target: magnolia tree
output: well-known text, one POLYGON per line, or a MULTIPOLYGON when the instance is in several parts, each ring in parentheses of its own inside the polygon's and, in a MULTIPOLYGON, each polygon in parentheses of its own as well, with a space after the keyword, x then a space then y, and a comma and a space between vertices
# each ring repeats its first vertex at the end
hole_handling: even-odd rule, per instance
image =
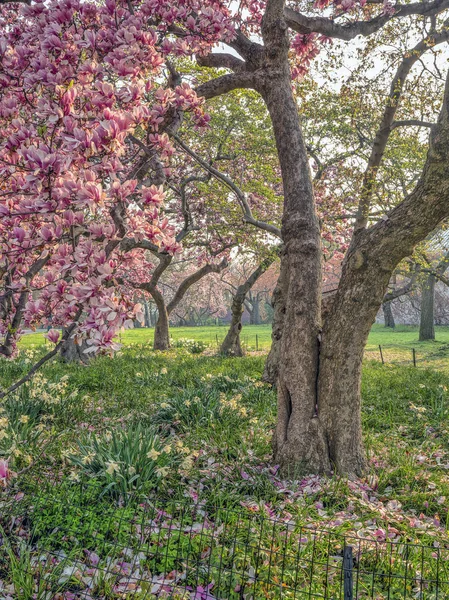
MULTIPOLYGON (((131 240, 150 244, 168 258, 179 249, 179 241, 168 219, 159 217, 165 194, 161 187, 169 173, 169 160, 174 151, 166 131, 175 131, 184 112, 191 112, 196 127, 206 123, 197 94, 186 85, 164 84, 164 66, 170 70, 170 59, 208 50, 217 40, 234 35, 225 10, 220 5, 173 7, 167 2, 80 2, 56 1, 48 3, 10 4, 1 7, 0 20, 0 174, 0 276, 1 280, 0 315, 1 353, 11 357, 22 328, 44 323, 66 327, 63 341, 73 334, 88 338, 89 351, 114 348, 113 338, 119 328, 129 326, 140 311, 126 288, 114 279, 118 267, 122 268, 131 240)), ((53 328, 47 337, 57 344, 60 335, 53 328)))

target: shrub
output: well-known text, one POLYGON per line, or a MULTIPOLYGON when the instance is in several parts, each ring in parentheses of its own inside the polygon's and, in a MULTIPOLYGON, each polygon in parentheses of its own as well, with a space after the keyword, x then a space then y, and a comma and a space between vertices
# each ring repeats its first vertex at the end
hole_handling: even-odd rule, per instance
POLYGON ((196 340, 184 338, 180 338, 176 340, 171 339, 171 345, 175 348, 182 348, 187 350, 193 354, 200 354, 204 352, 208 348, 208 344, 200 340, 196 340))

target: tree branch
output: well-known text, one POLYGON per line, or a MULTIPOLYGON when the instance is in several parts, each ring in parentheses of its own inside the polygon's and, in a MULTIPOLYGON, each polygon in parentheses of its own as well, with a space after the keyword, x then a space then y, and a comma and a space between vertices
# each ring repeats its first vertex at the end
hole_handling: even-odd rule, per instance
POLYGON ((336 23, 333 19, 322 17, 308 17, 288 7, 284 8, 284 17, 289 27, 300 34, 319 33, 327 37, 336 38, 348 41, 353 39, 358 36, 369 36, 382 28, 386 23, 394 18, 403 17, 413 15, 426 15, 428 16, 438 14, 449 8, 449 0, 435 0, 432 2, 425 1, 404 5, 396 5, 394 14, 381 14, 368 21, 355 21, 343 24, 336 23))
POLYGON ((392 130, 398 127, 405 126, 414 126, 432 128, 435 123, 431 122, 423 121, 415 119, 412 119, 408 120, 401 120, 393 121, 393 122, 390 129, 392 130))
POLYGON ((235 195, 242 209, 244 221, 270 233, 281 239, 281 233, 280 229, 273 225, 255 219, 253 215, 244 193, 230 178, 204 160, 180 139, 177 135, 172 135, 178 145, 190 156, 207 171, 211 173, 216 178, 226 185, 235 195))
POLYGON ((371 152, 364 175, 354 230, 355 233, 366 228, 375 184, 379 167, 382 161, 391 132, 394 119, 402 94, 405 81, 412 67, 426 50, 449 39, 449 31, 445 30, 435 35, 428 36, 419 42, 402 60, 393 78, 381 121, 372 145, 371 152))
POLYGON ((167 311, 169 315, 179 304, 190 287, 207 275, 211 273, 219 273, 228 266, 227 258, 224 258, 219 265, 211 264, 207 264, 205 265, 182 281, 172 300, 167 304, 167 311))

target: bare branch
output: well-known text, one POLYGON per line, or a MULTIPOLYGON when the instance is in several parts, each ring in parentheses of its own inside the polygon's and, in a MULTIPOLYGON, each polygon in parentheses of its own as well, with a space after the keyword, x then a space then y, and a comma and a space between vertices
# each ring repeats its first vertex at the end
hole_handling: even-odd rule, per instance
POLYGON ((281 239, 281 234, 280 229, 273 225, 255 219, 253 215, 244 193, 230 178, 204 160, 188 146, 175 134, 173 137, 178 145, 207 171, 208 171, 217 179, 226 185, 235 195, 242 209, 244 221, 270 233, 271 233, 281 239))

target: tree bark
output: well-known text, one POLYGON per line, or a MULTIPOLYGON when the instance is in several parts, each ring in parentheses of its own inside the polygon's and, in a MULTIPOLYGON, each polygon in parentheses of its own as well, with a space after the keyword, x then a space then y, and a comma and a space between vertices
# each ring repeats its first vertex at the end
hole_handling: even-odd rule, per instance
POLYGON ((166 351, 170 348, 169 316, 169 315, 164 301, 160 302, 156 302, 158 307, 158 316, 155 327, 154 334, 154 341, 153 346, 154 350, 166 351))
POLYGON ((287 285, 285 269, 286 261, 281 258, 281 265, 279 277, 272 295, 273 317, 271 338, 272 338, 271 347, 264 366, 264 371, 262 376, 262 380, 276 387, 278 374, 279 358, 285 311, 285 293, 284 289, 287 285))
POLYGON ((423 285, 422 290, 419 337, 419 341, 433 340, 435 339, 434 316, 434 311, 435 289, 436 278, 434 274, 429 274, 429 275, 423 285))
POLYGON ((382 308, 384 316, 384 323, 386 328, 395 328, 395 323, 394 316, 392 310, 391 301, 387 301, 382 303, 382 308))
POLYGON ((220 348, 220 353, 226 355, 239 357, 243 356, 243 350, 241 344, 240 335, 242 328, 241 318, 244 311, 244 300, 238 292, 233 297, 231 308, 231 322, 226 336, 220 348))

